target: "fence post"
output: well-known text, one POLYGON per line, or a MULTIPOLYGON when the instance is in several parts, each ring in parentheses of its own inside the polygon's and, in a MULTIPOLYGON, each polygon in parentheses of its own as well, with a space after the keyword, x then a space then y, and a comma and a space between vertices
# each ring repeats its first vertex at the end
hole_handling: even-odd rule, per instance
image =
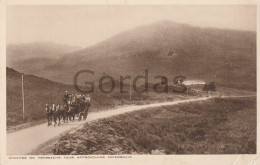
POLYGON ((24 75, 23 77, 24 74, 22 72, 22 94, 23 108, 23 122, 24 120, 24 75))

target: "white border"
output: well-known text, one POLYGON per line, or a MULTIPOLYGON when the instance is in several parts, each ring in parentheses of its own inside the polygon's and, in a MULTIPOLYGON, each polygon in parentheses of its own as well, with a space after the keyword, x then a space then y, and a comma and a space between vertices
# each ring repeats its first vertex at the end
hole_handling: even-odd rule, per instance
MULTIPOLYGON (((224 4, 257 4, 257 19, 259 16, 259 1, 255 0, 218 0, 220 1, 212 0, 196 0, 196 2, 191 0, 185 0, 181 1, 173 0, 141 0, 143 1, 137 0, 4 0, 0 1, 0 32, 1 30, 0 39, 0 60, 1 64, 0 69, 0 109, 1 113, 0 120, 1 125, 0 130, 0 139, 1 137, 0 149, 1 159, 0 157, 1 164, 26 164, 30 165, 31 164, 75 164, 96 164, 111 164, 115 165, 120 164, 137 164, 153 164, 157 165, 164 164, 195 164, 206 165, 213 164, 211 165, 228 164, 238 165, 251 164, 255 164, 260 163, 260 159, 259 138, 257 137, 257 154, 249 155, 161 155, 133 155, 133 158, 129 159, 86 159, 68 160, 64 159, 60 160, 42 160, 38 161, 34 160, 10 160, 6 154, 6 147, 5 143, 6 139, 6 79, 6 52, 5 48, 6 42, 6 33, 5 21, 6 5, 59 5, 63 4, 70 5, 74 4, 78 5, 82 4, 89 5, 110 5, 114 4, 125 5, 140 5, 144 4, 149 5, 174 4, 187 4, 191 5, 206 4, 219 4, 217 5, 224 4)), ((259 122, 257 122, 257 133, 258 137, 259 137, 259 122)), ((259 65, 260 60, 257 57, 257 70, 259 65)), ((258 18, 257 24, 257 31, 259 30, 259 19, 258 18)), ((259 82, 259 72, 257 72, 257 82, 259 82)), ((259 40, 260 38, 259 34, 257 33, 257 40, 259 40)), ((257 94, 257 102, 259 102, 259 94, 257 94)), ((257 113, 257 119, 259 119, 260 113, 257 113)), ((258 55, 259 46, 258 44, 257 51, 258 55)), ((257 90, 259 87, 259 83, 257 83, 257 90)), ((259 109, 259 105, 257 103, 257 110, 259 109)))

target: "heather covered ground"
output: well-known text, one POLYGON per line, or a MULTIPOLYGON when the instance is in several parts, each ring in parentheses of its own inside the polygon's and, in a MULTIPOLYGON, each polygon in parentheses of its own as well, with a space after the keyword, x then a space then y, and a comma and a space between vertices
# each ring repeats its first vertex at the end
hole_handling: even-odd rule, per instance
POLYGON ((217 98, 204 101, 183 104, 172 106, 166 106, 125 114, 88 123, 78 130, 64 135, 53 145, 45 149, 42 153, 63 154, 256 154, 256 97, 249 97, 247 98, 217 98))

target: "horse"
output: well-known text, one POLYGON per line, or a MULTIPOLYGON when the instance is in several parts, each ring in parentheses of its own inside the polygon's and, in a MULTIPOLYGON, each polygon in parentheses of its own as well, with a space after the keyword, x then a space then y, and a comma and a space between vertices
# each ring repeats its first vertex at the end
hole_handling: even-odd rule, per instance
POLYGON ((66 123, 67 122, 68 124, 68 114, 69 106, 66 104, 62 105, 64 106, 60 106, 61 115, 61 119, 62 118, 64 123, 66 123))
POLYGON ((81 101, 83 102, 79 103, 80 109, 79 116, 78 120, 80 121, 82 118, 83 116, 83 120, 86 120, 87 118, 88 113, 90 105, 90 103, 88 102, 81 101))
POLYGON ((52 108, 53 112, 53 121, 55 122, 54 127, 57 123, 57 119, 58 121, 58 125, 60 125, 60 121, 63 116, 64 112, 59 104, 58 106, 57 104, 56 108, 54 103, 53 105, 53 110, 52 108))
POLYGON ((73 102, 75 103, 69 101, 68 105, 69 109, 67 113, 68 117, 69 120, 72 121, 70 120, 74 121, 76 115, 78 115, 80 107, 78 103, 77 102, 73 102))
POLYGON ((47 126, 48 126, 52 124, 52 114, 53 116, 52 109, 48 106, 46 104, 46 111, 47 123, 48 121, 47 126))

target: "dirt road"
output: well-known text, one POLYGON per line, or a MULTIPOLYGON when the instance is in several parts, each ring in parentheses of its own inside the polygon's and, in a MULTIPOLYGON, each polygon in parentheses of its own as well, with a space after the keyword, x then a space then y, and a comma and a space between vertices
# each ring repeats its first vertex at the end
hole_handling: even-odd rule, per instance
POLYGON ((47 126, 47 124, 43 124, 31 127, 7 134, 7 154, 10 155, 22 155, 30 153, 32 151, 40 145, 46 142, 51 139, 59 137, 59 135, 67 131, 74 130, 75 128, 80 126, 87 122, 93 121, 99 119, 110 117, 112 116, 135 111, 139 110, 143 110, 149 108, 168 105, 173 105, 183 103, 198 101, 206 100, 210 98, 195 98, 197 99, 192 99, 176 101, 169 102, 159 103, 144 105, 131 105, 105 111, 98 112, 94 113, 90 113, 87 120, 79 122, 80 121, 76 121, 63 124, 63 123, 59 126, 47 126))

